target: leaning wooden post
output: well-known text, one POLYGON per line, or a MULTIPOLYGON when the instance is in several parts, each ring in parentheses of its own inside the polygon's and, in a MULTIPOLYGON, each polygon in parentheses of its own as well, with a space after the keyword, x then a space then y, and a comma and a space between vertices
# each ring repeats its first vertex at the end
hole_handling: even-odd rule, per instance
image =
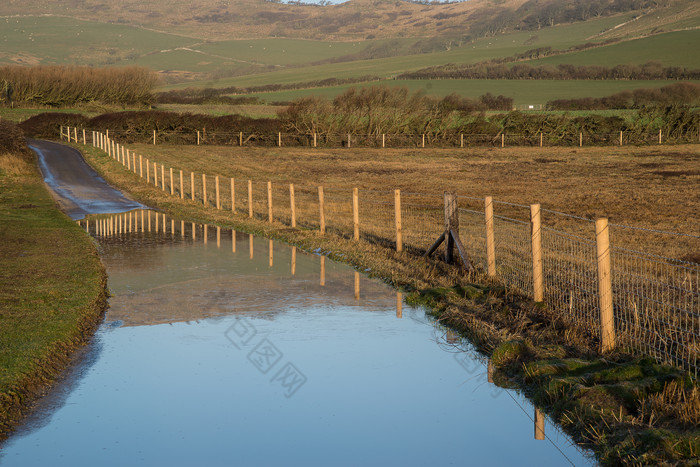
POLYGON ((60 125, 60 140, 63 140, 64 135, 63 126, 64 125, 60 125))
POLYGON ((319 209, 320 231, 321 235, 325 235, 325 223, 324 200, 324 195, 323 186, 319 186, 318 189, 319 205, 319 209))
POLYGON ((170 194, 173 195, 174 195, 174 179, 173 170, 172 166, 169 170, 170 180, 170 194))
POLYGON ((358 188, 353 188, 353 221, 354 233, 353 237, 355 241, 358 241, 360 237, 359 230, 359 193, 358 188))
POLYGON ((207 207, 208 205, 207 195, 206 180, 206 174, 202 173, 202 181, 203 189, 202 187, 203 199, 203 206, 207 207))
POLYGON ((236 212, 235 205, 235 182, 234 177, 230 178, 230 182, 231 202, 231 210, 234 214, 236 212))
POLYGON ((295 195, 294 186, 295 185, 291 184, 289 185, 290 199, 291 221, 291 226, 292 228, 296 228, 296 218, 295 199, 295 195))
POLYGON ((253 218, 253 199, 252 184, 252 180, 248 180, 248 200, 249 214, 249 218, 253 218))
POLYGON ((457 235, 459 232, 458 205, 456 193, 446 191, 444 194, 444 220, 445 232, 444 234, 446 242, 445 262, 452 265, 453 259, 453 255, 455 243, 453 235, 450 234, 453 230, 457 235))
POLYGON ((74 127, 74 142, 77 143, 78 143, 77 128, 78 127, 74 127))
POLYGON ((493 199, 489 196, 485 198, 485 215, 486 237, 486 246, 487 270, 488 276, 495 277, 496 275, 495 247, 494 230, 493 199))
POLYGON ((183 170, 179 170, 179 175, 180 187, 179 192, 180 190, 180 198, 183 199, 184 199, 184 191, 183 174, 183 170))
POLYGON ((541 214, 540 204, 534 204, 530 206, 531 220, 531 237, 533 269, 533 297, 535 302, 542 302, 544 289, 543 282, 542 244, 541 219, 540 212, 541 214))
POLYGON ((216 209, 219 210, 221 209, 220 198, 219 175, 215 176, 215 185, 216 205, 216 209))
POLYGON ((611 266, 611 261, 608 220, 604 218, 600 218, 596 220, 596 238, 599 304, 600 312, 601 338, 601 353, 609 352, 615 348, 615 336, 612 291, 611 266))
POLYGON ((194 201, 195 199, 195 176, 194 172, 191 172, 190 182, 191 186, 191 200, 194 201))
POLYGON ((396 251, 401 252, 403 248, 402 229, 401 204, 400 190, 396 189, 394 193, 395 195, 395 217, 396 239, 396 251))
POLYGON ((271 181, 268 181, 267 186, 268 209, 268 220, 271 224, 273 221, 272 198, 272 186, 271 181))

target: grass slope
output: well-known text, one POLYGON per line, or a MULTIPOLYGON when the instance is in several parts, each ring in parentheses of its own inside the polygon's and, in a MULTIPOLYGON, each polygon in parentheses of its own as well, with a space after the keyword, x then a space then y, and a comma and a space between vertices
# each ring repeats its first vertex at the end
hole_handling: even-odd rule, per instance
POLYGON ((58 210, 34 165, 14 155, 0 154, 0 272, 0 335, 2 339, 0 347, 0 440, 19 421, 30 401, 56 377, 69 361, 72 350, 84 342, 101 320, 106 303, 106 277, 92 241, 77 225, 58 210))

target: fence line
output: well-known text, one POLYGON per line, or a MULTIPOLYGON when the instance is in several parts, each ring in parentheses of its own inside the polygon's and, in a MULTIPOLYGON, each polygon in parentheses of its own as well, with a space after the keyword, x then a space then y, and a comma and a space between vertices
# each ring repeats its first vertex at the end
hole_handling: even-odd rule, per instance
MULTIPOLYGON (((671 235, 675 240, 696 241, 700 250, 700 236, 611 224, 602 218, 596 221, 531 205, 502 202, 487 198, 461 196, 452 198, 462 205, 451 214, 457 216, 455 232, 474 268, 498 279, 507 286, 543 302, 570 322, 601 341, 601 352, 617 347, 683 368, 697 377, 699 372, 700 334, 700 264, 629 249, 615 244, 615 235, 609 235, 610 229, 621 228, 641 233, 671 235), (570 233, 548 226, 549 216, 563 216, 573 223, 570 233)), ((149 162, 146 158, 146 173, 129 169, 122 155, 124 147, 105 133, 92 132, 92 144, 123 165, 125 169, 175 197, 186 197, 209 208, 236 211, 261 220, 383 246, 410 255, 425 255, 438 237, 447 233, 446 195, 434 193, 402 193, 397 190, 352 190, 310 185, 272 183, 268 180, 230 180, 230 188, 219 189, 219 175, 190 173, 190 187, 171 176, 165 178, 165 165, 153 161, 153 176, 161 179, 149 181, 149 162), (206 180, 215 180, 215 193, 206 190, 206 180)), ((100 229, 110 232, 123 227, 100 221, 100 229)), ((150 213, 147 220, 141 219, 141 228, 150 228, 150 213)), ((75 138, 68 130, 62 137, 75 138)), ((167 168, 170 174, 178 168, 167 168)))
MULTIPOLYGON (((137 133, 127 130, 111 130, 111 138, 118 138, 126 143, 200 145, 218 145, 264 147, 358 147, 385 148, 447 148, 482 146, 496 147, 517 146, 527 146, 532 147, 653 145, 677 143, 700 143, 700 128, 664 134, 661 130, 645 132, 623 131, 608 133, 596 133, 583 131, 562 133, 529 132, 520 134, 501 131, 495 134, 481 134, 446 132, 435 134, 396 134, 300 133, 278 132, 271 133, 209 130, 205 131, 193 130, 152 131, 137 133)), ((79 142, 78 129, 66 127, 66 133, 61 126, 61 134, 66 136, 69 141, 79 142)), ((82 132, 100 133, 99 130, 83 128, 82 132)), ((85 145, 87 138, 82 138, 85 145)))

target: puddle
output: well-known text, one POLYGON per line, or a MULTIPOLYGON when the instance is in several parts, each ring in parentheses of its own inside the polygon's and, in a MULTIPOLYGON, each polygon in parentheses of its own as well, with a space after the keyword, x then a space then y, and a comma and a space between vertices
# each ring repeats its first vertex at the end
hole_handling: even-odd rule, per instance
POLYGON ((319 255, 308 254, 284 244, 238 232, 184 222, 151 211, 134 211, 117 215, 90 216, 80 223, 98 240, 112 295, 105 322, 64 379, 2 448, 0 464, 9 466, 60 465, 459 465, 590 465, 594 463, 516 391, 501 389, 490 383, 486 361, 474 352, 469 343, 428 319, 422 309, 408 306, 392 288, 319 255))

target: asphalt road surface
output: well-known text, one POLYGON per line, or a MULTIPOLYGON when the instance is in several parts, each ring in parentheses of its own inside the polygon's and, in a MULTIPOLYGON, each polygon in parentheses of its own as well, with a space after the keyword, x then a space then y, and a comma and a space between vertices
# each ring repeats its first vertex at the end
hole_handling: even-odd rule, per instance
POLYGON ((56 143, 40 140, 28 139, 28 145, 38 156, 39 166, 45 181, 52 191, 61 209, 74 220, 83 219, 87 214, 116 213, 124 212, 145 207, 111 186, 92 169, 84 160, 80 152, 73 148, 56 143))

